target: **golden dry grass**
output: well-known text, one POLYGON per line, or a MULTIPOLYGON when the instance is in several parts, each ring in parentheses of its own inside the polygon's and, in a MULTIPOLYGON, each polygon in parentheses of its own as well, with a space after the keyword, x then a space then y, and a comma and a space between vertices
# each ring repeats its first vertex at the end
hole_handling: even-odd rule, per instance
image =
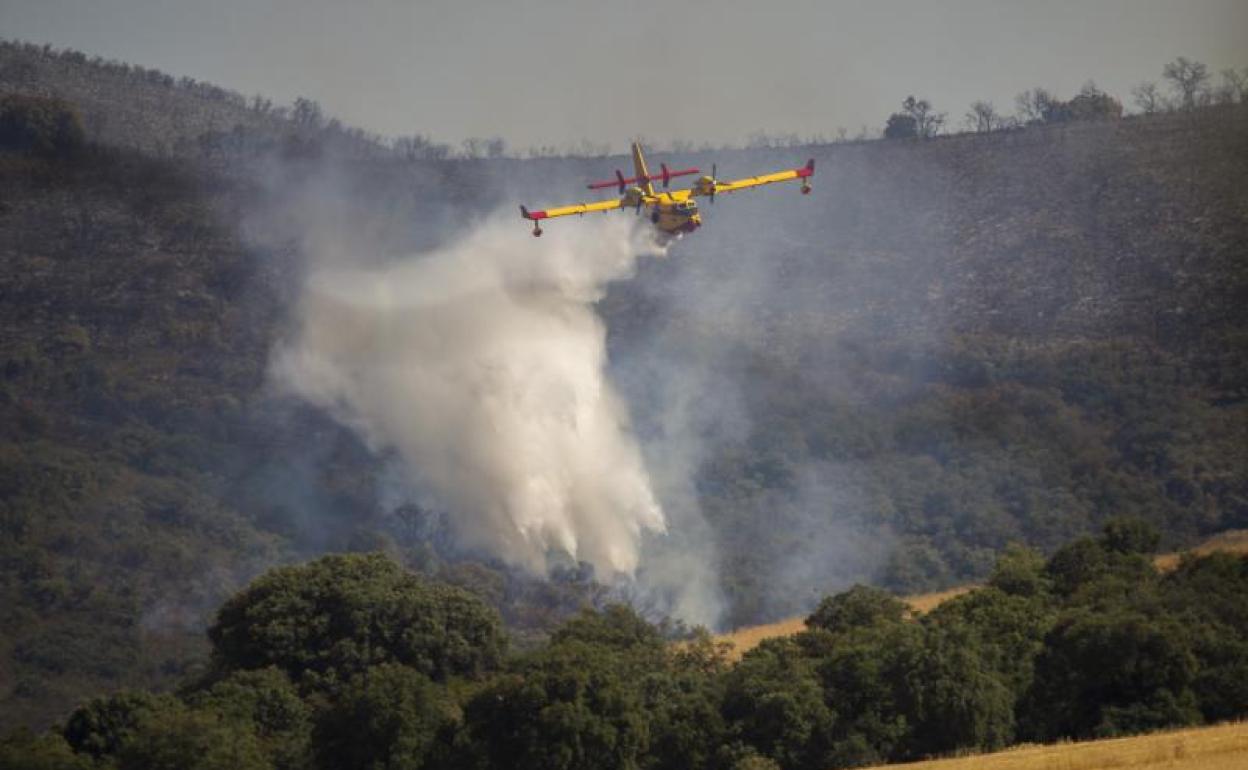
MULTIPOLYGON (((716 636, 716 641, 733 644, 728 656, 731 661, 739 660, 744 654, 767 638, 793 635, 805 629, 803 615, 767 624, 738 629, 732 632, 716 636)), ((1193 553, 1204 554, 1219 551, 1248 554, 1248 530, 1231 530, 1215 536, 1189 551, 1193 553)), ((922 614, 928 612, 943 602, 978 588, 977 584, 969 584, 937 592, 906 597, 905 600, 915 613, 922 614)), ((1180 552, 1157 555, 1154 562, 1160 571, 1171 571, 1177 566, 1181 557, 1180 552)), ((1248 770, 1248 760, 1242 767, 1248 770)))
POLYGON ((1041 746, 1021 746, 996 753, 886 766, 891 770, 906 768, 914 770, 1099 770, 1111 768, 1129 768, 1149 770, 1243 770, 1248 767, 1248 723, 1235 723, 1208 727, 1179 730, 1125 738, 1041 746))
POLYGON ((905 597, 904 599, 914 612, 918 614, 926 613, 948 600, 969 592, 979 587, 975 584, 968 584, 937 592, 905 597))
MULTIPOLYGON (((1189 553, 1200 555, 1216 552, 1228 552, 1238 554, 1248 554, 1248 530, 1231 530, 1219 534, 1191 549, 1189 553)), ((1158 555, 1154 560, 1155 566, 1162 571, 1169 571, 1174 569, 1178 566, 1182 553, 1169 553, 1158 555)))
POLYGON ((798 616, 768 624, 743 628, 729 633, 718 635, 714 638, 716 642, 726 642, 731 644, 732 648, 728 655, 728 659, 732 661, 738 660, 748 651, 759 645, 762 641, 768 638, 793 635, 805 630, 804 616, 798 616))
MULTIPOLYGON (((765 639, 775 637, 792 635, 805 630, 804 620, 805 616, 798 616, 767 624, 743 628, 729 633, 716 636, 716 642, 727 642, 733 645, 728 657, 732 661, 738 660, 749 650, 754 648, 765 639)), ((970 584, 932 593, 903 597, 914 612, 920 614, 928 612, 942 602, 973 590, 977 585, 970 584)))

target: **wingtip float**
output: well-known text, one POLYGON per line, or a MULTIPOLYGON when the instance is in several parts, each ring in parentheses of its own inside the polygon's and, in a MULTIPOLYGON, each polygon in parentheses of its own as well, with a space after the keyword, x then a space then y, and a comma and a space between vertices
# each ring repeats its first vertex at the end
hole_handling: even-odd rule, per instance
POLYGON ((809 194, 815 167, 815 159, 809 159, 804 167, 725 182, 717 180, 714 165, 711 174, 698 177, 689 189, 668 191, 671 179, 703 173, 697 168, 672 170, 661 162, 659 174, 650 174, 640 145, 634 142, 631 146, 635 173, 633 177, 627 178, 617 169, 615 179, 588 183, 588 189, 595 190, 616 187, 620 198, 531 211, 521 204, 520 209, 523 218, 533 222, 532 234, 536 237, 542 236, 541 220, 571 215, 631 208, 639 215, 644 207, 649 213, 651 222, 662 235, 673 237, 696 231, 702 223, 696 198, 705 196, 713 203, 716 195, 781 182, 801 180, 801 194, 809 194), (654 182, 662 182, 662 191, 655 191, 654 182))

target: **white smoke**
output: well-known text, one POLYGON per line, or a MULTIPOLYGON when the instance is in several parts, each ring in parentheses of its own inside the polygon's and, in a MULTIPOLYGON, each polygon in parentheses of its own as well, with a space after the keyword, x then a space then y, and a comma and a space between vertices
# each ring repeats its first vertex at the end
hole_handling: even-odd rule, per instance
POLYGON ((610 281, 632 276, 639 256, 660 252, 629 219, 610 217, 553 228, 542 240, 529 237, 512 216, 487 221, 460 240, 437 251, 374 270, 325 269, 311 274, 298 309, 296 335, 274 355, 273 372, 280 386, 326 410, 359 433, 375 452, 396 452, 422 502, 448 512, 463 543, 488 549, 509 562, 542 573, 556 553, 592 564, 602 579, 630 576, 637 570, 643 534, 665 531, 664 514, 655 497, 623 405, 606 378, 605 327, 592 308, 610 281))

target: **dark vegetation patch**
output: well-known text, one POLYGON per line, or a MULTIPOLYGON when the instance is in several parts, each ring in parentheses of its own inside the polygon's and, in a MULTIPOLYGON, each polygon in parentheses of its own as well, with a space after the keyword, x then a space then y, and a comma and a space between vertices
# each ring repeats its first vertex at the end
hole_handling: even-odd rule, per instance
POLYGON ((213 666, 166 696, 131 690, 91 699, 47 734, 16 730, 0 740, 0 761, 7 767, 304 767, 519 768, 632 768, 711 769, 843 767, 999 748, 1014 742, 1097 738, 1240 718, 1248 712, 1243 690, 1248 661, 1248 557, 1223 553, 1184 559, 1172 573, 1159 574, 1149 558, 1160 534, 1141 519, 1117 518, 1098 537, 1069 541, 1048 558, 1022 547, 1011 548, 994 565, 987 586, 950 600, 922 618, 909 617, 904 603, 882 589, 861 586, 824 598, 798 635, 767 640, 734 665, 704 631, 677 645, 625 605, 583 611, 557 627, 546 642, 521 653, 505 654, 502 620, 488 605, 461 589, 421 578, 380 554, 340 555, 270 571, 225 603, 210 630, 213 666))

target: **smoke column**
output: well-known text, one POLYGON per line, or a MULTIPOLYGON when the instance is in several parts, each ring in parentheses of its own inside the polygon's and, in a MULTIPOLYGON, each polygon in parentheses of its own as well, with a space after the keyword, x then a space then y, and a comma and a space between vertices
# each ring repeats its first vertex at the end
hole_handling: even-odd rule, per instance
POLYGON ((632 575, 637 568, 643 535, 664 532, 665 523, 622 402, 606 378, 605 327, 592 308, 610 281, 632 276, 639 255, 661 253, 629 220, 612 217, 555 228, 543 239, 529 238, 513 219, 499 215, 445 248, 373 270, 326 269, 311 273, 299 305, 295 335, 274 354, 273 373, 280 387, 326 410, 361 435, 375 453, 397 453, 422 504, 448 512, 464 545, 485 548, 512 563, 543 574, 551 556, 559 553, 592 564, 600 577, 609 580, 632 575))

